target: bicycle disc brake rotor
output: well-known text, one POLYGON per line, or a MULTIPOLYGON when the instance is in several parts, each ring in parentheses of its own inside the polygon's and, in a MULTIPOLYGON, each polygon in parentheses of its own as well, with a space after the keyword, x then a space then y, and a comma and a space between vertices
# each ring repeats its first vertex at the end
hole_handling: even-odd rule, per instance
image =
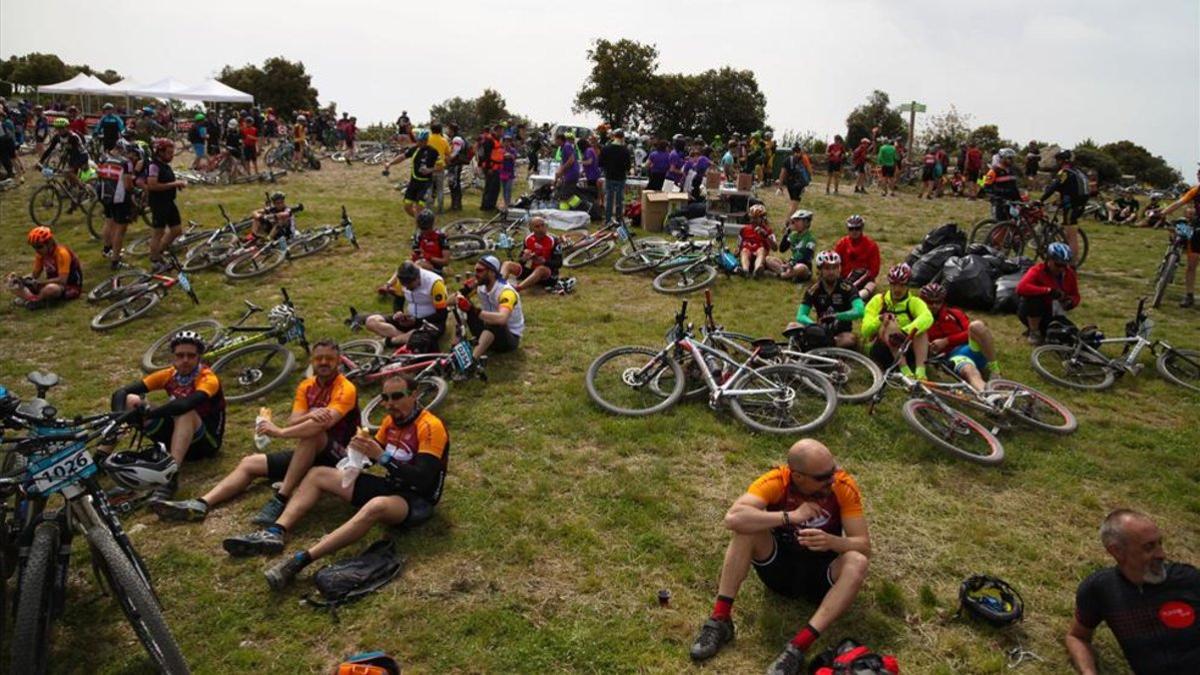
POLYGON ((257 368, 246 368, 237 376, 237 382, 243 386, 251 386, 256 384, 263 379, 263 373, 261 369, 257 368))
POLYGON ((640 374, 642 368, 631 367, 623 370, 621 380, 627 385, 634 388, 640 388, 648 381, 644 376, 640 374))

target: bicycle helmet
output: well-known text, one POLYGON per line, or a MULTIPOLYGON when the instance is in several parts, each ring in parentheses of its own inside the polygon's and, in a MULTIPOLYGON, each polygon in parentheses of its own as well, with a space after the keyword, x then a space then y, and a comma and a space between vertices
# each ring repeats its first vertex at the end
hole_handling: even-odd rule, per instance
POLYGON ((194 117, 194 121, 203 121, 207 118, 206 117, 204 113, 197 113, 194 117))
POLYGON ((1065 263, 1070 262, 1072 255, 1071 249, 1066 243, 1060 242, 1053 242, 1047 248, 1046 254, 1047 259, 1065 263))
POLYGON ((943 285, 937 282, 931 282, 920 288, 919 294, 922 299, 928 302, 939 303, 945 302, 947 295, 947 290, 943 285))
POLYGON ((430 136, 430 132, 426 129, 421 129, 417 131, 415 136, 417 141, 427 141, 430 136))
POLYGON ((968 615, 985 620, 995 626, 1003 627, 1020 620, 1023 616, 1023 600, 1020 595, 1010 584, 996 577, 985 575, 973 575, 962 582, 959 593, 960 606, 968 615))
POLYGON ((57 117, 53 122, 53 126, 56 128, 65 128, 69 126, 69 123, 67 119, 61 117, 57 117))
POLYGON ((841 264, 841 259, 839 254, 836 251, 828 250, 819 252, 815 258, 815 263, 818 268, 821 268, 827 266, 837 266, 841 264))
POLYGON ((1016 155, 1016 151, 1010 148, 1003 148, 999 150, 998 155, 1000 159, 1015 159, 1016 155))
POLYGON ((161 442, 135 451, 126 451, 111 454, 100 461, 103 470, 119 485, 132 490, 143 491, 169 484, 178 473, 178 466, 161 442))
POLYGON ((748 215, 752 218, 764 217, 766 214, 766 208, 761 204, 755 204, 750 207, 748 211, 748 215))
POLYGON ((105 103, 102 107, 103 110, 110 110, 114 109, 115 106, 111 103, 105 103))
POLYGON ((1073 155, 1072 151, 1064 149, 1054 155, 1054 159, 1058 161, 1070 161, 1073 159, 1073 155))
POLYGON ((295 316, 294 310, 286 304, 281 304, 273 307, 268 313, 268 320, 273 325, 280 325, 292 321, 295 316))
POLYGON ((425 230, 433 227, 435 220, 435 215, 430 209, 426 208, 419 212, 416 219, 417 225, 420 229, 425 230))
POLYGON ((789 218, 789 220, 806 220, 811 221, 814 215, 811 211, 803 209, 799 209, 793 212, 789 218))
POLYGON ((38 226, 33 228, 28 232, 27 239, 30 246, 37 246, 43 244, 49 241, 53 238, 53 234, 50 228, 45 226, 38 226))
POLYGON ((900 263, 890 268, 888 274, 888 279, 889 283, 898 284, 906 284, 910 281, 912 274, 911 267, 906 263, 900 263))
POLYGON ((271 194, 270 199, 272 202, 285 200, 286 196, 282 191, 276 191, 271 194))
POLYGON ((171 139, 165 138, 159 138, 153 140, 153 150, 157 153, 167 149, 174 150, 174 143, 171 139))
POLYGON ((172 351, 180 344, 190 344, 195 346, 202 355, 206 349, 206 345, 200 334, 195 331, 189 330, 184 330, 175 334, 171 339, 169 345, 172 351))
POLYGON ((306 119, 305 115, 301 114, 296 116, 296 122, 301 123, 305 122, 307 120, 306 119))
POLYGON ((230 119, 227 123, 227 128, 231 130, 236 130, 238 127, 238 123, 237 119, 230 119))
POLYGON ((151 106, 144 106, 142 110, 143 114, 146 115, 152 115, 154 112, 154 108, 151 106))
POLYGON ((861 229, 865 227, 865 220, 861 215, 855 214, 846 219, 846 225, 847 229, 861 229))

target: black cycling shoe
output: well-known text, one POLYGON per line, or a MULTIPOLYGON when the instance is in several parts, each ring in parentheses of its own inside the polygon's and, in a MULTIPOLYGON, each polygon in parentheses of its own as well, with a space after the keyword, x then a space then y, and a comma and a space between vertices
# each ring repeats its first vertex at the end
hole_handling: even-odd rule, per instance
POLYGON ((725 644, 733 639, 735 634, 734 624, 731 619, 722 620, 709 618, 702 626, 698 635, 690 648, 690 657, 696 661, 703 661, 716 655, 725 644))
POLYGON ((269 530, 261 530, 250 534, 226 538, 221 545, 227 553, 235 557, 247 557, 255 555, 274 555, 283 551, 284 547, 283 536, 269 530))
POLYGON ((767 675, 801 675, 804 663, 804 653, 796 647, 789 643, 767 670, 767 675))

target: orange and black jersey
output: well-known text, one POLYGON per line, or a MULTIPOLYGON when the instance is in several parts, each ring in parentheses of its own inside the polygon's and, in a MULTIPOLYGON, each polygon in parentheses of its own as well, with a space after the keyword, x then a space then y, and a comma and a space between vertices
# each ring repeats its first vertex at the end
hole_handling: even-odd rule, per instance
POLYGON ((391 415, 387 416, 374 438, 384 450, 379 462, 388 472, 390 478, 406 489, 411 489, 434 505, 440 500, 448 467, 449 439, 443 422, 428 410, 420 410, 408 423, 396 423, 391 415))
MULTIPOLYGON (((135 394, 141 396, 153 391, 165 391, 170 399, 166 404, 152 408, 145 416, 149 419, 178 416, 194 410, 204 420, 218 419, 224 414, 226 403, 218 377, 209 367, 201 365, 189 374, 181 374, 173 367, 162 369, 148 375, 143 379, 117 390, 112 396, 112 409, 123 411, 127 394, 135 394)), ((214 429, 224 425, 213 425, 214 429)))
POLYGON ((65 283, 66 287, 80 288, 83 282, 81 265, 75 253, 65 245, 57 244, 54 250, 49 256, 36 253, 33 265, 32 276, 37 279, 44 271, 46 279, 54 279, 62 276, 66 277, 65 283))
POLYGON ((354 435, 360 423, 360 412, 355 385, 340 373, 327 385, 322 385, 315 376, 304 379, 297 388, 292 410, 293 414, 303 413, 315 408, 328 408, 342 415, 341 419, 327 430, 327 435, 344 448, 354 435))

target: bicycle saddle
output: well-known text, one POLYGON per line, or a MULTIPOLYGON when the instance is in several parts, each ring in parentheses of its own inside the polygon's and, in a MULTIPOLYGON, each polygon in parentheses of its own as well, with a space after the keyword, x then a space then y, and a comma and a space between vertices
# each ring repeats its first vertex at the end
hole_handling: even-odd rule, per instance
POLYGON ((760 338, 752 341, 751 345, 759 351, 759 356, 763 358, 773 358, 779 354, 780 348, 778 344, 771 338, 760 338))
POLYGON ((794 339, 798 339, 802 337, 806 329, 806 325, 799 325, 787 329, 783 331, 782 335, 790 341, 794 339))
POLYGON ((56 385, 60 382, 60 377, 56 374, 51 372, 47 373, 40 371, 34 371, 27 374, 27 380, 41 390, 43 388, 48 389, 56 385))
POLYGON ((251 312, 259 312, 263 311, 262 308, 256 305, 248 300, 244 300, 245 304, 251 312))

